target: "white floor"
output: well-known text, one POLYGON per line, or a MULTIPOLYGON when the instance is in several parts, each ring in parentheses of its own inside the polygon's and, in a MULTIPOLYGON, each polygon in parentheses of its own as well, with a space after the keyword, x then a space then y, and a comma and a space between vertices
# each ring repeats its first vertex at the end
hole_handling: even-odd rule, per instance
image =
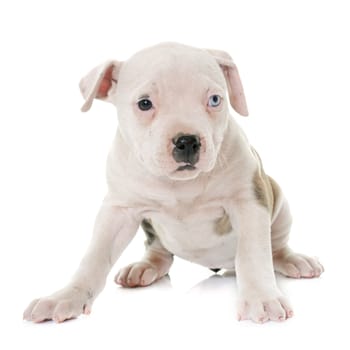
MULTIPOLYGON (((41 324, 32 324, 21 320, 21 313, 26 304, 40 289, 44 291, 54 284, 52 280, 43 280, 38 272, 33 272, 33 279, 35 283, 31 285, 21 284, 21 276, 17 276, 5 292, 5 298, 2 297, 2 307, 0 349, 53 349, 96 348, 137 349, 141 347, 147 349, 198 349, 205 348, 232 349, 238 346, 245 349, 260 347, 274 349, 296 349, 336 347, 340 349, 349 348, 350 344, 348 336, 349 288, 345 283, 345 270, 340 268, 337 261, 327 261, 327 255, 323 260, 328 270, 319 280, 293 280, 278 276, 279 287, 290 297, 296 316, 283 323, 270 323, 258 325, 248 321, 240 322, 236 320, 235 298, 237 294, 235 276, 215 275, 208 270, 190 263, 176 259, 169 278, 165 278, 151 287, 135 289, 125 289, 115 285, 111 273, 106 287, 95 303, 92 314, 60 324, 49 322, 41 324)), ((115 268, 115 273, 132 252, 132 248, 115 268)), ((23 276, 22 281, 28 281, 30 276, 23 276)), ((47 261, 46 264, 54 265, 56 261, 47 261)), ((60 273, 58 279, 64 278, 60 273)))

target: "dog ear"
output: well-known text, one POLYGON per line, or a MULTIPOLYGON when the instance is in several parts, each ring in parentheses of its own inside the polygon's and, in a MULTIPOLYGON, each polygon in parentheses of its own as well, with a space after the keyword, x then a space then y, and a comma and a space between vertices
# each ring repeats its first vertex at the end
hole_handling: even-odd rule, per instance
POLYGON ((113 61, 109 61, 105 63, 96 67, 89 72, 86 76, 81 79, 79 86, 82 94, 85 100, 85 102, 81 109, 84 112, 88 111, 91 108, 94 98, 97 98, 103 100, 108 101, 109 93, 113 85, 117 83, 119 73, 121 66, 121 62, 113 61))
POLYGON ((207 50, 216 60, 220 66, 224 74, 227 86, 231 105, 237 113, 243 116, 248 116, 248 110, 244 92, 243 88, 237 68, 229 54, 223 51, 217 50, 207 50))

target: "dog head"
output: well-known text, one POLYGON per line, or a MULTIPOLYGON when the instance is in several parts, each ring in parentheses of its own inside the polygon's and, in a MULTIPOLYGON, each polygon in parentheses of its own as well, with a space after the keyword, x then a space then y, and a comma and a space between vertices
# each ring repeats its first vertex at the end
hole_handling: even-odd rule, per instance
POLYGON ((83 112, 89 110, 95 98, 113 103, 118 111, 120 133, 135 155, 148 171, 157 176, 164 176, 176 180, 184 180, 196 178, 201 172, 209 172, 215 165, 228 122, 229 115, 227 99, 227 92, 232 107, 241 115, 248 115, 244 93, 237 69, 230 56, 222 51, 198 49, 176 43, 166 43, 146 49, 137 53, 125 62, 109 61, 97 67, 81 80, 80 87, 86 101, 82 108, 83 112))

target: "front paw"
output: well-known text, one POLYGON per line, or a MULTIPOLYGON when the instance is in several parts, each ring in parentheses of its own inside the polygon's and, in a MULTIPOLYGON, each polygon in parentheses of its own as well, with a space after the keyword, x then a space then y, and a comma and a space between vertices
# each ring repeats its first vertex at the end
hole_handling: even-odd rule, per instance
POLYGON ((90 314, 93 297, 92 293, 83 289, 75 287, 67 287, 49 296, 35 300, 30 303, 23 315, 23 319, 37 323, 50 320, 60 323, 66 320, 78 317, 81 313, 90 314))
POLYGON ((238 305, 238 320, 251 320, 257 323, 263 323, 269 321, 277 321, 281 322, 293 316, 293 312, 286 298, 277 291, 271 291, 273 292, 257 293, 248 292, 246 293, 242 293, 239 298, 238 305))

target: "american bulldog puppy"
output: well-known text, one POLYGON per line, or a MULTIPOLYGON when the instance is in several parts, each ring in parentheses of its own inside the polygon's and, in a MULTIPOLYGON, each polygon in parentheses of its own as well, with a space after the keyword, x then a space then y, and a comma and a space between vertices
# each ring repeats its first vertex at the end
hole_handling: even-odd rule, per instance
POLYGON ((125 62, 109 61, 95 68, 81 80, 80 87, 85 100, 82 110, 87 112, 95 99, 107 101, 117 107, 119 124, 107 164, 108 192, 98 213, 90 246, 69 284, 50 296, 35 300, 29 305, 24 314, 26 320, 36 322, 52 319, 57 322, 90 313, 93 302, 105 285, 106 278, 112 267, 134 236, 141 225, 147 236, 145 255, 140 260, 122 269, 115 278, 115 282, 125 287, 148 286, 168 274, 175 255, 217 271, 221 269, 235 269, 239 291, 237 313, 240 320, 249 319, 261 323, 269 320, 282 321, 294 315, 290 305, 277 286, 274 271, 293 278, 318 277, 324 269, 316 259, 294 252, 287 244, 292 221, 288 204, 275 180, 266 174, 259 156, 231 115, 229 104, 239 115, 248 116, 246 100, 237 68, 230 56, 223 51, 199 49, 175 43, 164 43, 140 51, 125 62))

